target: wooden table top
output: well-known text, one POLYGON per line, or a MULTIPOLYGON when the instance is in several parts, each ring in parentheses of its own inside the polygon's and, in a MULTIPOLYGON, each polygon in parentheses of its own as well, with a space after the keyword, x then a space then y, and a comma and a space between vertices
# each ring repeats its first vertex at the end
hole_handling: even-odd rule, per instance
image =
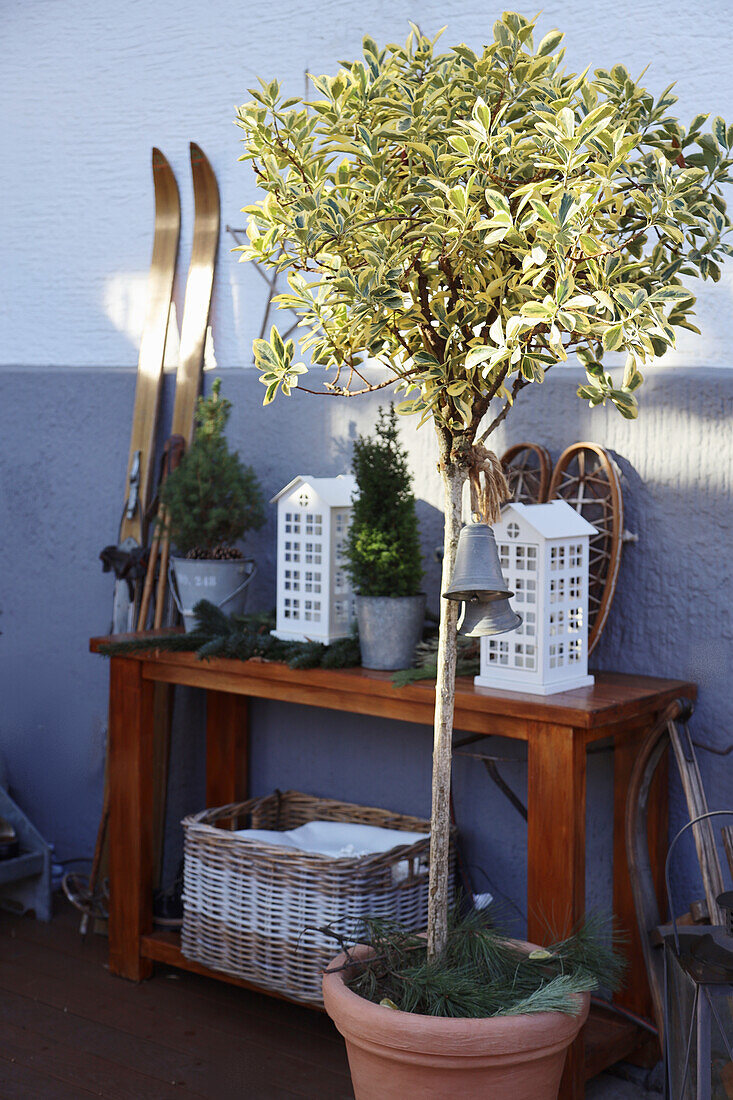
MULTIPOLYGON (((292 669, 282 663, 253 659, 245 661, 219 658, 200 660, 194 653, 164 651, 152 649, 123 654, 124 658, 142 662, 142 678, 234 693, 433 725, 434 681, 421 681, 398 689, 392 682, 392 673, 356 668, 334 670, 320 669, 292 669)), ((456 680, 455 728, 469 732, 490 733, 526 739, 525 722, 542 722, 588 730, 599 730, 656 712, 678 696, 694 701, 698 690, 693 682, 598 671, 594 685, 548 696, 477 687, 468 676, 456 680)), ((111 643, 141 638, 140 634, 91 638, 90 647, 92 653, 111 643)))

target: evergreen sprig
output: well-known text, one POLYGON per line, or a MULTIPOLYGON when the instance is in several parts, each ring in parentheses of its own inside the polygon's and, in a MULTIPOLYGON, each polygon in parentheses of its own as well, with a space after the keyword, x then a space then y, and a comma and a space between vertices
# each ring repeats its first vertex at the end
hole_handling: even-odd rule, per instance
MULTIPOLYGON (((451 916, 447 949, 441 960, 428 961, 425 939, 390 921, 364 920, 357 939, 374 947, 374 957, 360 964, 357 975, 348 982, 353 991, 368 1000, 409 1012, 441 1017, 476 1018, 554 1011, 576 1015, 579 1007, 575 994, 602 987, 613 989, 619 986, 624 964, 617 948, 618 938, 605 919, 591 915, 570 937, 543 950, 528 952, 493 924, 487 910, 473 910, 460 917, 456 909, 451 916)), ((336 932, 329 930, 348 953, 351 946, 336 932)))
MULTIPOLYGON (((416 646, 414 667, 396 672, 392 679, 393 684, 399 688, 421 680, 437 679, 438 634, 421 642, 416 646)), ((480 672, 480 652, 478 639, 457 635, 458 653, 456 667, 456 676, 464 676, 473 677, 480 672)))
POLYGON ((422 569, 417 518, 406 449, 400 444, 397 426, 397 416, 393 403, 387 411, 380 407, 374 437, 360 436, 354 444, 352 464, 360 495, 353 502, 352 519, 346 543, 347 570, 351 577, 355 589, 361 596, 382 597, 404 597, 418 595, 420 588, 422 569))
POLYGON ((197 426, 193 442, 176 470, 171 473, 161 488, 160 498, 166 512, 166 528, 179 555, 186 557, 210 558, 233 546, 249 530, 262 528, 266 518, 262 490, 253 468, 242 463, 237 453, 229 451, 225 431, 231 410, 231 403, 220 395, 221 379, 214 381, 211 397, 199 399, 196 416, 197 426))

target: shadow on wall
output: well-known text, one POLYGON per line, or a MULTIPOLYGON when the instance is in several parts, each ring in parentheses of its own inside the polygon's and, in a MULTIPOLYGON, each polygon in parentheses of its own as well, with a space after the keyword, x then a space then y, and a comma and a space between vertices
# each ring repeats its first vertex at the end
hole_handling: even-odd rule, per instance
MULTIPOLYGON (((581 439, 596 442, 610 450, 621 474, 626 528, 638 535, 638 542, 624 545, 616 593, 604 632, 590 664, 608 670, 694 680, 700 690, 691 726, 695 740, 721 749, 733 741, 733 695, 729 686, 729 671, 733 664, 733 570, 729 550, 731 544, 733 444, 729 428, 733 411, 733 371, 698 368, 688 371, 661 367, 651 371, 641 392, 638 421, 626 421, 611 409, 590 409, 574 395, 584 373, 572 367, 561 370, 539 390, 525 392, 513 411, 510 424, 495 445, 499 453, 512 443, 527 440, 547 445, 555 462, 566 446, 581 439)), ((710 807, 733 805, 733 769, 700 748, 699 761, 710 807)), ((700 890, 696 863, 692 858, 675 870, 677 896, 692 901, 700 890)), ((678 778, 672 767, 670 810, 671 828, 677 829, 688 817, 678 778)))
MULTIPOLYGON (((255 466, 268 501, 295 476, 305 473, 325 477, 335 476, 351 469, 353 445, 359 435, 368 434, 376 423, 379 407, 389 404, 390 397, 381 392, 362 395, 352 399, 313 395, 297 390, 289 397, 280 397, 264 409, 261 404, 263 389, 254 372, 222 372, 223 389, 234 404, 228 433, 233 445, 238 447, 243 460, 255 466)), ((443 513, 440 507, 441 493, 432 434, 428 428, 415 437, 413 421, 407 418, 400 422, 402 440, 410 453, 423 557, 424 588, 428 595, 428 608, 437 614, 439 607, 440 569, 434 558, 434 548, 443 540, 443 513)), ((269 610, 275 605, 276 545, 276 508, 273 504, 268 510, 266 526, 248 536, 247 549, 257 559, 260 571, 250 605, 252 610, 269 610)), ((314 390, 323 382, 323 372, 314 372, 314 390)))

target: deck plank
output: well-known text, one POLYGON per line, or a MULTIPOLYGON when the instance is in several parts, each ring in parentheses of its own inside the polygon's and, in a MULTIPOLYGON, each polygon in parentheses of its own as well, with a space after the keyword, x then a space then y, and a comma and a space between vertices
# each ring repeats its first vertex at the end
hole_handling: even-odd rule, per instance
POLYGON ((88 1023, 70 1015, 51 1010, 28 999, 4 992, 0 1002, 0 1041, 5 1058, 12 1056, 16 1064, 26 1066, 74 1087, 80 1083, 95 1096, 103 1095, 113 1100, 202 1100, 204 1093, 190 1089, 177 1070, 178 1077, 165 1081, 159 1074, 152 1076, 131 1068, 126 1062, 130 1057, 130 1050, 122 1042, 115 1053, 109 1046, 121 1036, 112 1029, 90 1028, 88 1023), (92 1030, 101 1040, 101 1055, 88 1046, 92 1030))
POLYGON ((192 974, 162 969, 155 981, 138 984, 112 977, 105 967, 107 940, 96 935, 84 943, 78 933, 78 915, 67 907, 48 925, 0 913, 0 1092, 1 1096, 68 1100, 93 1095, 112 1100, 167 1100, 175 1095, 183 1100, 241 1100, 242 1096, 265 1100, 286 1100, 290 1097, 347 1100, 353 1096, 343 1043, 327 1016, 192 974))
MULTIPOLYGON (((238 1015, 251 1017, 254 1025, 269 1019, 279 1028, 287 1027, 302 1033, 310 1049, 316 1035, 320 1041, 331 1043, 343 1050, 342 1040, 324 1012, 316 1012, 252 991, 250 996, 244 997, 239 989, 226 983, 202 978, 193 973, 161 966, 157 971, 158 975, 165 974, 186 989, 186 997, 202 998, 209 1006, 210 1022, 225 1030, 230 1026, 239 1034, 239 1024, 231 1025, 231 1008, 236 1007, 238 1015)), ((61 913, 50 925, 30 920, 17 921, 0 912, 0 942, 6 927, 16 946, 13 950, 24 959, 40 961, 43 953, 19 947, 20 943, 39 946, 50 951, 48 965, 53 966, 53 955, 64 954, 73 958, 75 967, 83 969, 94 983, 102 981, 105 991, 110 980, 115 991, 137 990, 136 998, 151 998, 155 1005, 168 1003, 168 983, 158 991, 159 982, 136 984, 109 977, 107 964, 108 940, 102 935, 90 936, 82 942, 78 933, 78 920, 74 911, 61 913)), ((174 1003, 180 1004, 181 992, 175 992, 174 1003)))
POLYGON ((0 1096, 5 1100, 41 1100, 82 1100, 97 1094, 84 1088, 78 1083, 71 1085, 56 1078, 39 1072, 28 1066, 18 1062, 11 1053, 6 1057, 0 1052, 0 1096))

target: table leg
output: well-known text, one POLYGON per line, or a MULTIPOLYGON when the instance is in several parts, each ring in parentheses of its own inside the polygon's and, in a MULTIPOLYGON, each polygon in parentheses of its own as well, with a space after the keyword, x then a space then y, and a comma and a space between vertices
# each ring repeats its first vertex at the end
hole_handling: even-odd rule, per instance
MULTIPOLYGON (((530 721, 528 728, 528 938, 531 942, 545 943, 568 934, 584 914, 585 896, 586 748, 582 730, 530 721)), ((561 1100, 583 1100, 585 1073, 584 1042, 582 1033, 568 1052, 560 1093, 561 1100)))
POLYGON ((157 681, 154 685, 154 695, 153 710, 154 715, 153 754, 153 804, 152 808, 153 820, 153 880, 154 888, 159 888, 162 883, 163 859, 166 823, 167 795, 169 773, 172 717, 173 717, 174 685, 157 681))
POLYGON ((216 807, 244 800, 248 797, 249 775, 249 742, 248 697, 238 694, 209 690, 207 694, 206 743, 206 807, 216 807))
POLYGON ((138 981, 150 976, 153 963, 140 955, 140 938, 152 930, 152 835, 153 689, 153 683, 142 678, 142 661, 112 657, 110 670, 109 751, 110 814, 109 821, 109 865, 110 887, 109 920, 109 960, 111 973, 138 981))
MULTIPOLYGON (((645 1017, 653 1019, 653 1007, 647 980, 628 865, 625 838, 626 797, 630 778, 643 730, 618 734, 614 742, 614 839, 613 862, 613 911, 618 927, 628 939, 625 950, 628 960, 628 968, 624 988, 613 998, 618 1005, 645 1017)), ((648 809, 649 852, 661 913, 667 909, 664 900, 664 863, 668 840, 667 834, 668 822, 668 761, 665 755, 657 770, 649 792, 648 809)))

